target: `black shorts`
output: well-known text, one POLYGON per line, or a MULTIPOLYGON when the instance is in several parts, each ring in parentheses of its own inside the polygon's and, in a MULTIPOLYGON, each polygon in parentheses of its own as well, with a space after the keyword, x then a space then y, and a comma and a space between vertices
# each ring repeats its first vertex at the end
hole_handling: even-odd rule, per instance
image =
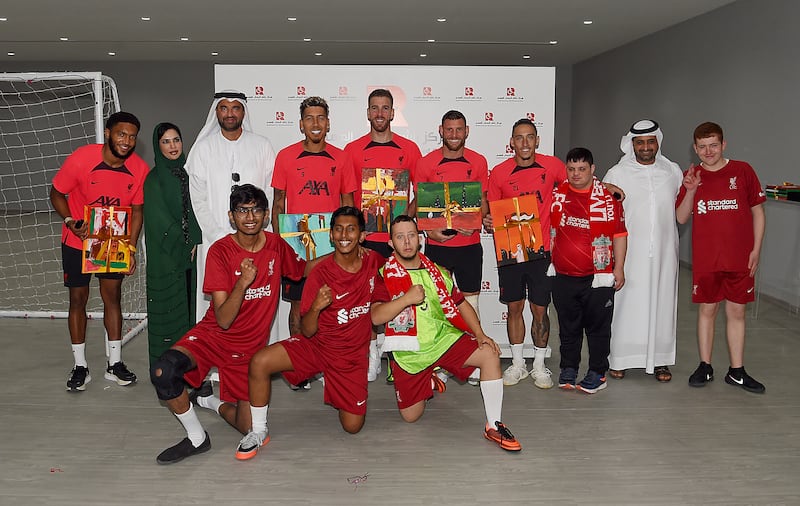
POLYGON ((472 293, 480 292, 481 286, 483 254, 482 244, 476 244, 454 247, 426 244, 425 255, 433 261, 453 273, 456 284, 461 292, 472 293))
POLYGON ((300 301, 302 297, 302 294, 306 279, 305 277, 298 281, 296 281, 283 277, 281 278, 282 284, 282 298, 287 301, 300 301))
POLYGON ((525 299, 527 291, 527 297, 530 302, 538 306, 546 307, 551 302, 552 278, 546 275, 550 262, 550 256, 547 252, 545 257, 517 264, 503 266, 498 268, 499 294, 500 301, 507 304, 525 299))
POLYGON ((393 249, 386 242, 382 242, 365 240, 362 244, 363 247, 370 249, 377 252, 387 259, 392 255, 393 249))
MULTIPOLYGON (((62 242, 61 246, 62 254, 62 267, 64 275, 64 287, 84 287, 90 285, 92 274, 86 274, 82 273, 82 260, 83 251, 68 246, 62 242)), ((121 273, 107 273, 99 274, 94 275, 99 279, 107 279, 122 280, 125 275, 121 273)))

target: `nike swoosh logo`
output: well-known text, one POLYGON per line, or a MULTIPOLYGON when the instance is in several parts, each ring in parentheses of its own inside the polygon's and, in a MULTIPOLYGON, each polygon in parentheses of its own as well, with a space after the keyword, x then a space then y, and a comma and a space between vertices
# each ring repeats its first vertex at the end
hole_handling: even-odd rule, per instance
POLYGON ((738 379, 734 378, 731 376, 729 376, 732 381, 739 385, 743 385, 744 381, 743 382, 743 377, 742 379, 738 379))
POLYGON ((237 276, 241 276, 242 272, 237 270, 236 272, 235 270, 235 275, 237 276))
POLYGON ((349 292, 345 292, 347 293, 337 295, 335 296, 336 300, 340 300, 349 294, 349 292))
POLYGON ((362 400, 357 402, 357 406, 361 406, 365 404, 366 402, 366 400, 362 400))
POLYGON ((748 291, 745 292, 749 293, 752 293, 754 289, 754 287, 752 287, 746 290, 748 291))

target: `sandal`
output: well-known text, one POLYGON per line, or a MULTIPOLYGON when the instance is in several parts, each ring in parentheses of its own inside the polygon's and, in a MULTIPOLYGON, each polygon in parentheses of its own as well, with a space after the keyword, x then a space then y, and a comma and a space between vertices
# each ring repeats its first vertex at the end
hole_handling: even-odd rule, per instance
POLYGON ((654 369, 654 375, 658 382, 669 382, 672 378, 672 374, 667 366, 659 366, 654 369))
POLYGON ((619 370, 609 369, 608 373, 612 378, 617 379, 619 380, 624 378, 626 373, 626 370, 619 370))

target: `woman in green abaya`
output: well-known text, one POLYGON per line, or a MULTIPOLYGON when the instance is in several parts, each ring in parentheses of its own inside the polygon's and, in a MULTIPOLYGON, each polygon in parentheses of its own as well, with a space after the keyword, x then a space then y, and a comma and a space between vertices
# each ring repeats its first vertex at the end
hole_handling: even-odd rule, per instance
POLYGON ((153 138, 155 165, 148 175, 144 185, 144 223, 146 243, 146 269, 149 354, 151 365, 195 324, 196 245, 201 242, 201 231, 196 220, 190 201, 188 175, 184 167, 186 161, 179 127, 170 123, 161 123, 155 127, 153 138))

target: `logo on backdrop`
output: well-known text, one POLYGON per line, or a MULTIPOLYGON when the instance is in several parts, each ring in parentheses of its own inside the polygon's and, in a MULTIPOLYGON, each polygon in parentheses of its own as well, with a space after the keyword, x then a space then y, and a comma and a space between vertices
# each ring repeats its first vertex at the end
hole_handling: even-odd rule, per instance
POLYGON ((535 121, 535 113, 533 112, 527 112, 526 114, 526 118, 531 121, 535 121))
POLYGON ((488 122, 489 121, 494 121, 494 116, 493 112, 488 112, 484 113, 484 120, 488 122))
POLYGON ((287 121, 286 118, 285 111, 275 111, 274 116, 274 120, 265 121, 268 127, 294 127, 294 121, 287 121))
POLYGON ((483 121, 477 121, 475 124, 476 127, 499 127, 503 125, 503 122, 495 119, 494 113, 490 111, 486 111, 488 112, 484 112, 483 121))
POLYGON ((434 90, 433 90, 432 86, 422 86, 422 94, 418 96, 413 97, 413 102, 436 102, 440 101, 441 97, 434 94, 434 90))
POLYGON ((299 96, 306 96, 306 91, 305 86, 297 86, 296 89, 296 94, 299 96))
POLYGON ((358 97, 350 95, 348 87, 343 85, 338 86, 338 91, 337 95, 332 95, 328 97, 330 102, 341 102, 343 101, 350 102, 354 101, 358 99, 358 97))
POLYGON ((511 101, 520 101, 524 100, 524 97, 520 95, 516 87, 509 86, 505 88, 505 95, 499 96, 497 98, 498 101, 506 102, 511 101))
POLYGON ((511 87, 510 87, 506 89, 506 96, 511 97, 515 96, 516 93, 515 88, 511 87))
POLYGON ((423 96, 432 96, 432 87, 428 86, 424 86, 423 89, 423 96))
POLYGON ((345 86, 339 86, 338 91, 339 96, 347 96, 348 94, 348 88, 345 86))
POLYGON ((263 86, 258 85, 256 86, 255 87, 255 95, 258 96, 263 96, 264 94, 264 90, 263 86))
POLYGON ((285 121, 285 113, 282 111, 276 111, 275 116, 275 121, 285 121))
POLYGON ((269 95, 265 92, 265 88, 262 84, 258 84, 253 86, 253 95, 247 97, 248 100, 252 99, 257 101, 272 100, 273 97, 269 95))
POLYGON ((477 90, 472 86, 465 86, 463 95, 455 97, 455 101, 470 101, 475 100, 479 101, 483 98, 477 94, 477 90))

